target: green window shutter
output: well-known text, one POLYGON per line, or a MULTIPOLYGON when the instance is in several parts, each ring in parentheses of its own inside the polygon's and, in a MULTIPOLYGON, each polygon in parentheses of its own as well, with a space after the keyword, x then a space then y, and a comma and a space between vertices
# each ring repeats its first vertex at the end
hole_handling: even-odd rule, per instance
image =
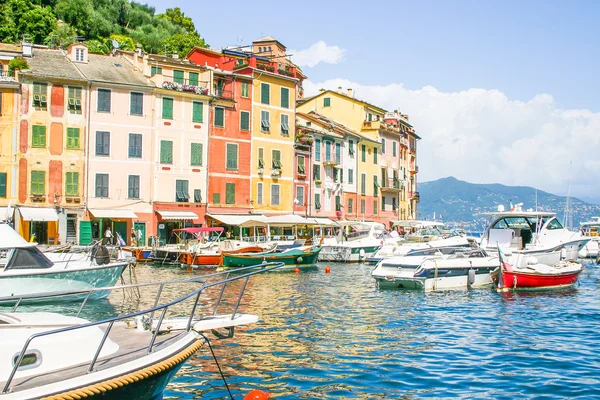
POLYGON ((80 145, 80 129, 78 128, 67 128, 67 148, 70 149, 79 149, 80 145))
POLYGON ((259 148, 258 151, 258 168, 264 168, 264 148, 259 148))
POLYGON ((45 195, 45 171, 31 171, 31 187, 30 194, 35 195, 45 195))
POLYGON ((366 201, 365 199, 361 199, 361 213, 364 214, 366 213, 366 201))
POLYGON ((366 174, 362 173, 364 174, 361 174, 361 193, 362 195, 366 195, 366 174))
POLYGON ((374 155, 374 164, 377 164, 378 162, 378 149, 376 148, 373 149, 374 155))
POLYGON ((183 84, 184 82, 184 71, 178 70, 174 70, 173 73, 173 81, 177 83, 183 84))
POLYGON ((215 107, 214 112, 214 126, 220 127, 224 127, 224 109, 220 107, 215 107))
POLYGON ((97 94, 98 103, 97 106, 97 111, 100 112, 110 112, 111 110, 111 91, 106 89, 98 89, 97 94))
POLYGON ((348 142, 349 154, 352 155, 354 154, 354 142, 353 140, 349 140, 348 142))
POLYGON ((321 159, 321 141, 320 139, 316 139, 315 142, 315 161, 320 161, 321 159))
POLYGON ((353 169, 348 169, 348 182, 349 184, 353 184, 353 169))
POLYGON ((245 111, 241 111, 240 116, 240 129, 243 131, 249 131, 250 125, 250 120, 249 122, 250 117, 250 113, 245 111))
POLYGON ((200 143, 191 143, 191 158, 190 158, 192 167, 193 166, 202 166, 202 165, 203 153, 202 155, 203 145, 200 143))
POLYGON ((198 86, 199 78, 199 74, 195 72, 189 72, 189 79, 188 81, 189 85, 196 86, 198 86))
POLYGON ((162 67, 156 66, 151 66, 151 76, 153 76, 157 74, 162 74, 162 67))
POLYGON ((33 125, 32 130, 32 147, 45 147, 46 145, 46 127, 41 125, 33 125))
POLYGON ((269 85, 265 83, 261 83, 261 103, 264 104, 270 104, 270 87, 269 85))
POLYGON ((397 155, 397 144, 394 140, 393 145, 393 156, 396 157, 397 155))
POLYGON ((162 105, 163 105, 162 110, 162 118, 165 119, 173 119, 173 99, 171 98, 163 98, 162 105))
POLYGON ((282 87, 281 90, 281 107, 285 108, 289 108, 289 88, 282 87))
POLYGON ((235 184, 233 183, 226 183, 226 204, 235 204, 235 184))
POLYGON ((131 92, 130 95, 130 114, 133 115, 143 115, 143 93, 135 92, 131 92))
POLYGON ((282 168, 281 161, 281 152, 278 150, 273 150, 272 153, 272 168, 275 169, 280 169, 282 168))
POLYGON ((315 165, 317 164, 313 165, 313 179, 316 180, 320 181, 321 179, 321 172, 320 165, 315 165))
POLYGON ((373 214, 377 214, 378 208, 377 200, 373 200, 373 214))
POLYGON ((77 172, 67 172, 65 182, 66 180, 66 189, 65 191, 67 196, 78 196, 79 194, 79 173, 77 172))
POLYGON ((249 96, 249 86, 248 82, 242 82, 242 91, 241 96, 244 98, 248 98, 249 96))
POLYGON ((220 193, 213 193, 213 204, 220 204, 220 193))
POLYGON ((324 101, 323 106, 325 107, 329 107, 331 104, 331 98, 327 97, 323 99, 325 100, 324 101))
POLYGON ((160 142, 160 163, 167 164, 172 164, 173 158, 173 142, 171 141, 164 141, 164 140, 160 142))
POLYGON ((378 181, 378 176, 376 175, 373 176, 374 184, 374 196, 378 196, 378 190, 379 186, 378 181))
POLYGON ((226 168, 229 169, 238 169, 238 145, 229 143, 226 146, 226 168))
POLYGON ((341 145, 340 143, 336 143, 335 145, 336 155, 336 159, 335 161, 339 163, 341 162, 341 145))
POLYGON ((0 197, 5 198, 7 197, 7 173, 0 173, 0 197))
POLYGON ((321 207, 320 199, 320 195, 319 193, 315 193, 315 209, 320 209, 321 207))
POLYGON ((203 103, 194 101, 193 104, 193 113, 192 122, 202 123, 203 121, 203 103))
POLYGON ((348 200, 348 207, 347 211, 348 213, 352 213, 353 211, 353 200, 354 199, 350 198, 348 200))
POLYGON ((261 131, 268 132, 270 131, 270 114, 268 111, 262 110, 261 113, 261 131))
POLYGON ((366 162, 366 145, 362 145, 361 148, 361 156, 362 162, 366 162))

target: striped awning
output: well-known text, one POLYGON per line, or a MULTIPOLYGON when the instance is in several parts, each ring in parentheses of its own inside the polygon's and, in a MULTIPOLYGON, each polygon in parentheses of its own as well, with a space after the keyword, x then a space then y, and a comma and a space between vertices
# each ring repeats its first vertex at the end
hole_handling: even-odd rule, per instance
POLYGON ((193 212, 189 211, 184 211, 164 210, 157 210, 156 212, 160 215, 163 220, 193 220, 199 218, 197 214, 193 212))

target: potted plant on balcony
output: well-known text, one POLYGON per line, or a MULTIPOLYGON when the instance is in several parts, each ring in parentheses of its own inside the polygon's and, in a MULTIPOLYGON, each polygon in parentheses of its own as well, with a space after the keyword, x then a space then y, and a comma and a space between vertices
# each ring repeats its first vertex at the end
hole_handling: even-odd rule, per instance
POLYGON ((320 179, 318 179, 313 182, 317 185, 320 185, 322 183, 320 179))

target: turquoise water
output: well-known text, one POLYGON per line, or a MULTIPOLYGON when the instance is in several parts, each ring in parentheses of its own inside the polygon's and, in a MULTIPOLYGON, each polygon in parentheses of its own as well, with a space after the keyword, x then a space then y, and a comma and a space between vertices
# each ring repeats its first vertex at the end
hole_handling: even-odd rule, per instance
MULTIPOLYGON (((233 395, 240 399, 253 388, 269 391, 278 399, 317 398, 488 398, 501 399, 600 398, 600 357, 598 346, 600 335, 600 267, 591 264, 584 270, 578 287, 562 292, 526 294, 498 294, 488 289, 431 293, 379 290, 370 276, 371 266, 330 264, 331 274, 325 274, 323 265, 316 271, 296 274, 282 273, 259 276, 248 286, 242 311, 259 314, 261 319, 255 326, 237 330, 234 338, 224 341, 212 340, 214 348, 233 395)), ((207 348, 194 355, 167 388, 164 398, 230 398, 207 348)), ((143 278, 147 273, 180 276, 196 273, 177 269, 141 267, 137 276, 143 278)))

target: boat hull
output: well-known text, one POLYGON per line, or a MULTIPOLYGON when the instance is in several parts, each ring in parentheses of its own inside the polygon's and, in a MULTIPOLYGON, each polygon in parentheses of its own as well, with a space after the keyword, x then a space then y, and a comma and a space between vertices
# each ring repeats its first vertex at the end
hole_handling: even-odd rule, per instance
POLYGON ((379 289, 401 289, 414 290, 435 291, 440 290, 463 289, 490 286, 493 282, 490 274, 491 268, 476 270, 473 283, 469 283, 468 269, 465 269, 464 273, 457 273, 453 276, 435 277, 429 277, 422 276, 420 277, 395 275, 397 276, 388 275, 372 276, 376 279, 379 289))
POLYGON ((187 253, 181 253, 180 260, 181 263, 187 265, 218 265, 221 259, 221 255, 213 253, 214 254, 201 254, 187 253))
MULTIPOLYGON (((316 264, 321 249, 320 248, 316 250, 306 251, 294 249, 284 253, 249 254, 224 254, 221 267, 226 268, 236 268, 254 266, 259 266, 263 263, 278 262, 283 262, 286 267, 312 266, 316 264)), ((290 269, 283 267, 283 270, 290 269)), ((282 268, 278 268, 278 270, 282 270, 282 268)))
POLYGON ((374 246, 359 246, 355 247, 345 246, 323 246, 323 249, 319 256, 319 261, 341 262, 348 263, 356 263, 366 261, 368 258, 376 253, 380 246, 379 244, 374 246), (361 257, 361 250, 365 251, 361 257))
POLYGON ((548 290, 569 287, 574 285, 577 281, 578 277, 582 270, 563 274, 551 275, 536 274, 534 273, 512 272, 502 271, 504 286, 497 289, 500 291, 525 290, 548 290))

